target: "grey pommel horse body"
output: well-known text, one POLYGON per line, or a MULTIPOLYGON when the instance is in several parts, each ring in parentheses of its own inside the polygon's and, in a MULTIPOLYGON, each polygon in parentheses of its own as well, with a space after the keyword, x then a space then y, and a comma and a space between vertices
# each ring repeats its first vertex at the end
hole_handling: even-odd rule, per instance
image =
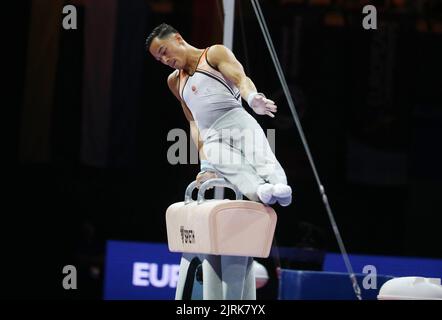
POLYGON ((192 194, 196 186, 196 180, 189 184, 186 190, 184 201, 172 204, 166 211, 166 218, 168 245, 171 252, 182 252, 179 276, 175 298, 178 300, 189 299, 197 267, 202 263, 203 287, 203 300, 256 300, 255 276, 253 270, 253 257, 259 257, 264 258, 269 256, 277 219, 275 211, 270 207, 258 202, 242 200, 243 196, 237 188, 222 178, 205 181, 199 189, 197 201, 192 199, 192 194), (222 199, 205 199, 206 190, 213 187, 231 188, 235 192, 236 200, 222 199))

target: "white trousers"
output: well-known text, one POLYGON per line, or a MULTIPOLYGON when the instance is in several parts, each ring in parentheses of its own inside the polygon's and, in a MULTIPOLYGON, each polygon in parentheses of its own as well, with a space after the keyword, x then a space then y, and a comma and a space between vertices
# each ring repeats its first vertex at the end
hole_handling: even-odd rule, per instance
POLYGON ((253 201, 259 201, 256 191, 259 185, 266 183, 276 184, 278 183, 287 184, 287 179, 284 171, 274 154, 262 129, 256 120, 242 108, 237 108, 228 112, 215 122, 210 129, 203 133, 203 150, 208 160, 220 175, 233 184, 249 199, 253 201))

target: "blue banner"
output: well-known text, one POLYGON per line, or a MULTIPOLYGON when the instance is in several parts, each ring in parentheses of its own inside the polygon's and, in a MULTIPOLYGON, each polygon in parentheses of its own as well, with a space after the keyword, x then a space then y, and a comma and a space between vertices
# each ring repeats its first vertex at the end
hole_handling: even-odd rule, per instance
POLYGON ((138 243, 134 242, 112 241, 107 242, 105 269, 104 296, 104 300, 145 300, 150 299, 165 300, 174 299, 179 271, 179 265, 181 254, 169 252, 167 244, 138 243))
MULTIPOLYGON (((378 274, 391 275, 396 277, 415 276, 434 278, 442 278, 442 259, 437 259, 409 257, 381 256, 349 254, 349 259, 355 272, 364 272, 364 268, 371 266, 375 267, 378 274)), ((324 271, 337 272, 345 272, 347 271, 341 254, 333 253, 327 253, 325 257, 323 269, 324 271)))

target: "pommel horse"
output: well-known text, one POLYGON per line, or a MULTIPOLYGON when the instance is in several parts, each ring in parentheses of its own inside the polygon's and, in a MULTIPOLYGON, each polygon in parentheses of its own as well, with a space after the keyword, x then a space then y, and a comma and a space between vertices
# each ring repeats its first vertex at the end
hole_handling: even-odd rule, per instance
POLYGON ((265 258, 269 256, 277 219, 275 211, 270 207, 258 202, 242 200, 243 196, 237 188, 222 178, 207 180, 200 187, 196 201, 192 199, 192 194, 197 185, 195 180, 186 187, 184 201, 170 205, 166 212, 166 218, 168 245, 170 252, 183 252, 175 298, 177 300, 190 299, 197 266, 202 265, 203 285, 203 300, 256 300, 255 276, 253 270, 253 257, 265 258), (213 187, 231 188, 235 193, 236 200, 222 199, 205 199, 206 190, 213 187))

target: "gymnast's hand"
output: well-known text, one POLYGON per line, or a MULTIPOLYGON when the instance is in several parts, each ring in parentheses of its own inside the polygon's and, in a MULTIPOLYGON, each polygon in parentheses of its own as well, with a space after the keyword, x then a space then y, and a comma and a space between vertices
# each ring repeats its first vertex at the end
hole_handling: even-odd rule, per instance
MULTIPOLYGON (((201 185, 201 184, 210 179, 218 178, 218 176, 215 172, 211 171, 203 171, 199 173, 196 178, 197 183, 196 186, 199 189, 201 185)), ((209 189, 213 188, 212 186, 211 188, 207 188, 209 189)))
POLYGON ((273 118, 276 115, 272 114, 277 112, 277 107, 273 101, 267 98, 261 93, 254 92, 249 95, 248 99, 248 103, 250 107, 254 110, 254 112, 260 115, 267 115, 273 118))

